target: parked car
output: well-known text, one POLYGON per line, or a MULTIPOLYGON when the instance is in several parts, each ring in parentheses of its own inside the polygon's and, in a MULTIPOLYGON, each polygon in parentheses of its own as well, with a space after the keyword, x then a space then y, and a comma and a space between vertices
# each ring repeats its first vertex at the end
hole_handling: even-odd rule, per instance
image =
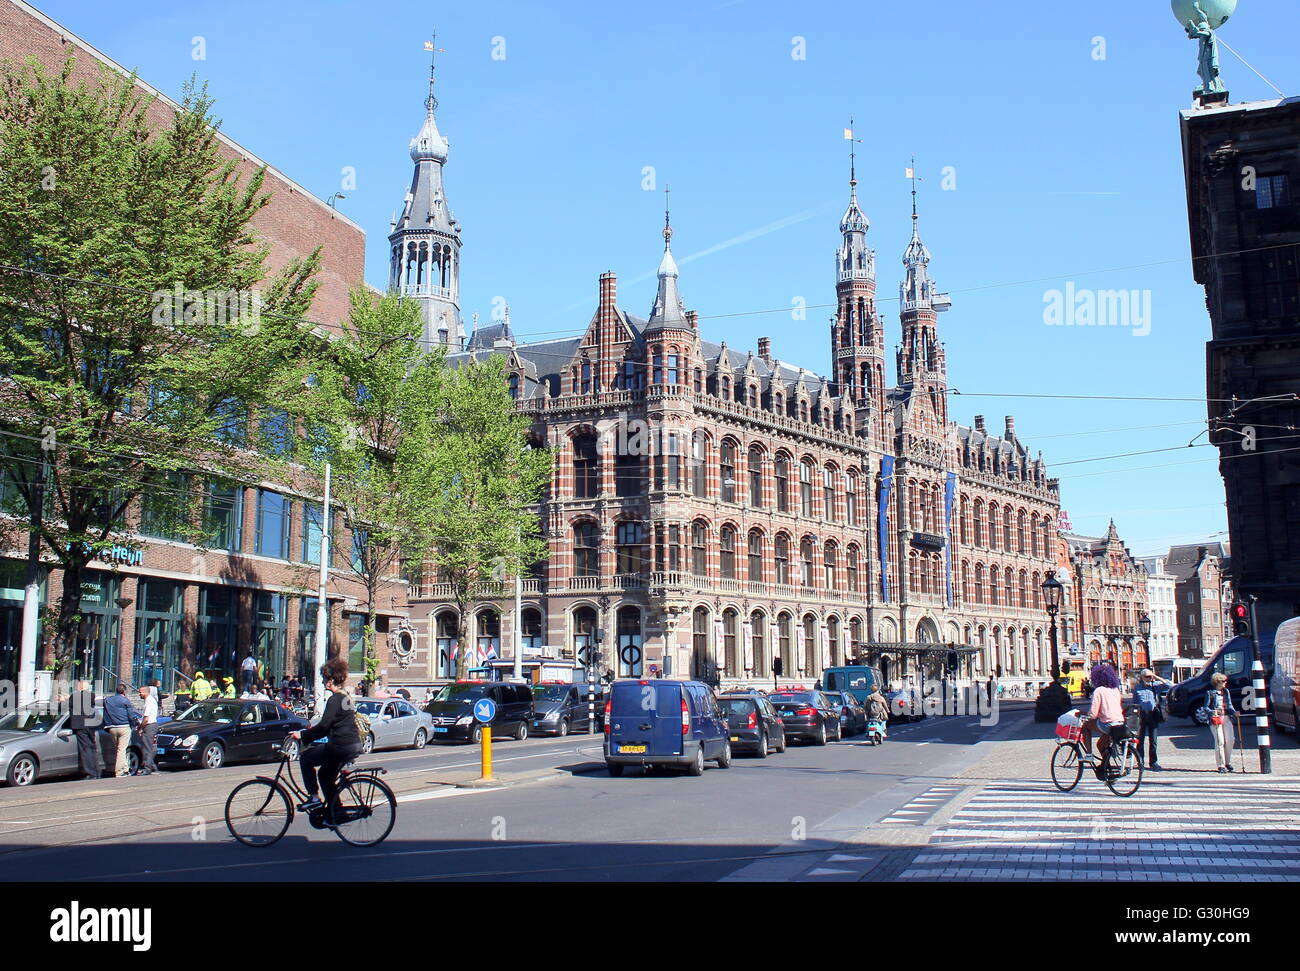
POLYGON ((920 690, 914 686, 885 691, 884 696, 887 702, 889 722, 910 722, 924 717, 923 702, 920 690))
POLYGON ((172 721, 162 725, 156 736, 156 764, 161 768, 192 766, 213 769, 234 761, 278 761, 284 750, 295 755, 299 742, 285 739, 288 734, 309 728, 309 721, 294 715, 276 702, 236 699, 212 699, 192 704, 172 721))
MULTIPOLYGON (((1235 706, 1241 711, 1251 710, 1243 704, 1242 695, 1253 683, 1252 669, 1256 654, 1251 636, 1236 636, 1227 641, 1210 659, 1198 674, 1174 686, 1166 696, 1166 708, 1171 716, 1190 718, 1199 725, 1206 724, 1196 714, 1204 704, 1213 673, 1224 673, 1228 679, 1228 687, 1235 706)), ((1260 632, 1258 636, 1266 680, 1271 677, 1274 669, 1273 633, 1260 632)))
MULTIPOLYGON (((24 787, 35 784, 39 779, 79 774, 79 767, 76 738, 67 726, 69 714, 40 705, 29 705, 12 711, 0 718, 0 776, 9 786, 24 787)), ((101 764, 108 774, 112 774, 116 758, 116 749, 112 737, 106 732, 99 732, 101 764)), ((133 775, 140 767, 141 751, 139 734, 133 731, 127 753, 127 768, 133 775)), ((101 718, 103 713, 101 708, 96 714, 101 718)))
POLYGON ((838 740, 842 737, 839 707, 831 702, 823 692, 818 690, 783 691, 772 694, 769 699, 782 720, 784 734, 787 739, 806 739, 823 746, 829 740, 838 740))
POLYGON ((611 776, 621 776, 626 765, 685 767, 690 775, 702 776, 706 761, 716 761, 720 768, 729 768, 732 757, 727 721, 711 689, 703 682, 658 679, 617 681, 613 683, 606 703, 604 757, 611 776))
POLYGON ((752 753, 759 758, 766 758, 770 751, 784 752, 786 747, 784 727, 779 715, 765 696, 757 692, 729 692, 719 697, 718 703, 727 720, 729 739, 733 752, 752 753))
POLYGON ((477 743, 481 740, 483 725, 474 717, 473 708, 480 699, 489 698, 495 703, 496 710, 490 726, 494 738, 511 735, 520 740, 524 740, 534 719, 534 701, 531 688, 526 684, 506 682, 458 681, 441 687, 423 711, 431 716, 435 740, 454 739, 477 743))
POLYGON ((841 737, 848 737, 856 735, 865 730, 867 719, 867 711, 851 692, 825 692, 826 697, 840 709, 841 737))
POLYGON ((355 710, 366 715, 370 724, 370 735, 362 740, 362 753, 377 749, 399 747, 422 749, 433 735, 433 722, 431 716, 401 698, 380 699, 360 698, 355 700, 355 710))
POLYGON ((534 714, 532 729, 535 733, 562 736, 567 736, 570 731, 588 732, 590 722, 588 688, 594 696, 596 731, 602 731, 605 703, 603 684, 582 684, 559 682, 545 682, 533 686, 534 714))

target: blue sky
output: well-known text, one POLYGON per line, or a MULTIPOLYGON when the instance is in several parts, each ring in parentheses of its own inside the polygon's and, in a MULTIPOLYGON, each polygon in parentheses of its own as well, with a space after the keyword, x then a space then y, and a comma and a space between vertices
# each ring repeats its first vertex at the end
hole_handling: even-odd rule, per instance
MULTIPOLYGON (((686 306, 699 311, 705 336, 744 348, 769 335, 778 357, 826 373, 838 222, 847 198, 847 146, 841 130, 856 116, 859 191, 877 253, 879 306, 896 344, 899 261, 910 233, 909 158, 917 157, 923 235, 934 254, 931 273, 953 296, 953 310, 940 318, 956 420, 983 413, 995 430, 1013 413, 1020 438, 1043 451, 1076 531, 1101 533, 1112 515, 1135 555, 1163 552, 1171 543, 1226 538, 1222 485, 1212 448, 1182 448, 1205 427, 1203 401, 1063 400, 1032 395, 1202 398, 1208 321, 1202 290, 1191 280, 1178 116, 1196 83, 1196 53, 1163 0, 1089 5, 1010 0, 995 6, 943 0, 786 4, 756 0, 656 4, 482 2, 455 4, 278 0, 274 3, 44 0, 41 10, 172 96, 193 72, 210 82, 225 132, 323 198, 339 188, 342 168, 355 166, 357 185, 339 207, 367 230, 369 282, 385 286, 387 225, 411 178, 407 144, 421 122, 429 58, 421 46, 436 24, 439 44, 439 126, 452 147, 446 176, 449 203, 464 226, 462 312, 490 316, 495 298, 508 299, 513 327, 522 336, 581 332, 588 322, 600 272, 617 271, 621 304, 644 316, 652 303, 666 183, 672 185, 674 241, 686 306), (1150 291, 1150 333, 1139 338, 1132 327, 1048 327, 1044 322, 1045 296, 1072 283, 1078 288, 1150 291), (1180 450, 1089 462, 1076 461, 1162 447, 1180 450), (192 59, 194 37, 203 37, 206 59, 192 59), (801 298, 809 309, 801 322, 788 309, 801 298), (643 189, 645 166, 654 167, 655 191, 643 189)), ((1285 92, 1300 90, 1292 47, 1300 16, 1295 0, 1247 0, 1220 36, 1285 92)), ((1235 102, 1275 96, 1264 82, 1224 49, 1223 72, 1235 102)))

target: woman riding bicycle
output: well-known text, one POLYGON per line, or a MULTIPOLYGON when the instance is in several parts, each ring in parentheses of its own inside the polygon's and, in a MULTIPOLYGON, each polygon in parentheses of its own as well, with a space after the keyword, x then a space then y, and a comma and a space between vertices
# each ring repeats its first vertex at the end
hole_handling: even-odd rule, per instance
POLYGON ((325 663, 320 670, 325 688, 331 692, 319 722, 306 730, 292 733, 287 737, 300 740, 300 766, 306 791, 310 798, 298 808, 307 812, 332 804, 336 793, 336 782, 342 766, 355 759, 362 749, 352 698, 344 691, 348 675, 348 663, 339 657, 325 663), (309 747, 305 744, 326 737, 326 744, 309 747), (325 801, 318 796, 318 766, 319 770, 319 788, 324 791, 325 801))
POLYGON ((1104 758, 1112 739, 1112 729, 1125 726, 1119 678, 1114 669, 1106 664, 1099 663, 1092 670, 1090 677, 1094 688, 1090 713, 1082 724, 1082 739, 1085 751, 1091 754, 1091 733, 1094 728, 1099 732, 1098 755, 1104 758))

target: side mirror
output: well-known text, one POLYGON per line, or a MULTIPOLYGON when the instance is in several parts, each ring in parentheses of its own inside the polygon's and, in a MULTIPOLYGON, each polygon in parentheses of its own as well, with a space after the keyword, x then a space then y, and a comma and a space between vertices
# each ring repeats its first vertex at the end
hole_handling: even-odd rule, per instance
POLYGON ((69 729, 62 729, 57 732, 57 737, 65 740, 73 737, 73 732, 69 729))

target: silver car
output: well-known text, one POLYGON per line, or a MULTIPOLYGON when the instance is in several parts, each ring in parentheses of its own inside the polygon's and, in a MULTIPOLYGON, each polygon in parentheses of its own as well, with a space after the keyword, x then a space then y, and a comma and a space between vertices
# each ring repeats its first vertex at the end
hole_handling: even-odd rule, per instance
MULTIPOLYGON (((15 710, 0 718, 0 773, 7 784, 22 787, 34 784, 39 778, 79 774, 77 743, 72 731, 66 727, 69 716, 68 712, 50 711, 45 706, 27 706, 15 710)), ((114 758, 111 737, 105 732, 99 732, 101 767, 111 775, 114 758)), ((133 732, 127 755, 128 770, 133 774, 139 768, 141 754, 138 735, 133 732)))
POLYGON ((362 752, 368 752, 374 749, 403 747, 422 749, 433 735, 433 718, 402 698, 380 699, 358 697, 355 701, 356 710, 366 715, 370 723, 370 737, 362 739, 362 752))

